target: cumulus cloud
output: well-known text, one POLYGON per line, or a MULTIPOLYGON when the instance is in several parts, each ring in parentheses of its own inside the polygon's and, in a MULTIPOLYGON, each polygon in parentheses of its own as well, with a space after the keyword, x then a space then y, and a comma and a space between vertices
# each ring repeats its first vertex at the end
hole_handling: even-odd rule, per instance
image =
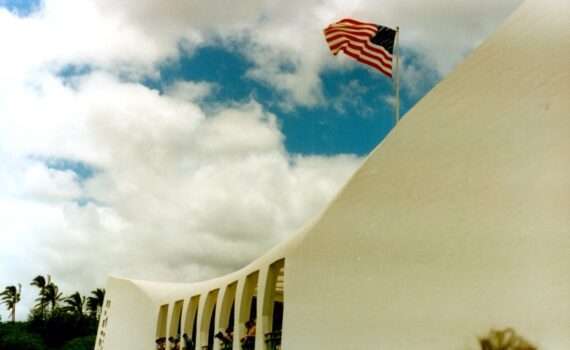
POLYGON ((394 27, 399 26, 401 30, 401 43, 403 47, 420 53, 423 58, 422 64, 433 68, 442 75, 446 73, 495 29, 498 24, 520 4, 521 0, 494 1, 490 0, 475 2, 465 0, 455 1, 405 1, 391 0, 379 2, 374 0, 347 1, 343 0, 292 0, 284 4, 277 2, 257 0, 242 1, 237 7, 233 2, 225 0, 183 2, 174 0, 167 5, 156 1, 122 1, 119 6, 116 1, 104 0, 99 5, 105 12, 114 13, 119 10, 130 22, 165 40, 184 32, 191 26, 195 28, 205 37, 214 37, 234 46, 250 59, 254 65, 248 73, 250 77, 266 83, 284 95, 283 106, 290 108, 295 105, 312 106, 324 102, 319 73, 326 68, 339 69, 347 65, 347 60, 332 60, 323 41, 322 29, 330 23, 343 17, 351 16, 394 27))
MULTIPOLYGON (((223 45, 243 55, 253 64, 246 75, 265 84, 280 96, 283 109, 323 104, 321 73, 330 69, 349 69, 349 60, 331 58, 322 39, 322 28, 339 17, 352 16, 402 28, 402 46, 421 53, 419 62, 404 61, 403 75, 416 82, 433 66, 442 75, 486 35, 515 7, 519 0, 472 2, 465 1, 407 2, 396 1, 296 0, 283 3, 262 0, 232 1, 177 1, 45 0, 29 17, 19 16, 0 6, 0 42, 3 50, 0 77, 0 285, 29 281, 37 274, 51 273, 65 291, 86 290, 102 285, 108 273, 159 280, 188 281, 212 277, 244 265, 287 236, 323 208, 362 160, 349 154, 328 157, 291 155, 286 150, 278 119, 254 99, 238 104, 222 101, 205 109, 201 102, 218 89, 215 84, 196 81, 178 81, 160 92, 139 83, 146 77, 158 78, 158 66, 182 53, 190 54, 203 44, 223 45), (54 158, 89 169, 89 175, 71 166, 52 166, 54 158), (71 78, 61 72, 73 66, 85 73, 71 78)), ((24 294, 24 304, 29 307, 35 295, 28 289, 24 294)), ((336 108, 341 108, 351 98, 348 89, 336 108)), ((403 83, 411 93, 417 86, 412 83, 403 83)), ((19 318, 25 317, 26 307, 19 309, 19 318)))
MULTIPOLYGON (((433 69, 441 75, 446 74, 470 51, 495 29, 498 24, 521 2, 520 0, 471 2, 467 1, 433 1, 427 2, 390 0, 381 2, 372 0, 350 1, 297 0, 288 2, 288 6, 281 6, 276 3, 263 9, 264 17, 250 26, 245 38, 248 44, 242 49, 256 65, 250 70, 250 76, 267 83, 284 93, 285 99, 294 105, 298 104, 311 106, 323 102, 321 83, 318 73, 326 69, 344 69, 350 60, 344 59, 333 59, 323 42, 322 29, 330 23, 344 17, 354 17, 393 27, 399 26, 401 30, 400 40, 403 48, 419 54, 424 59, 413 67, 407 67, 409 61, 403 60, 404 75, 411 70, 422 70, 433 69)), ((403 87, 414 89, 413 80, 405 79, 403 87)))
POLYGON ((283 95, 282 106, 290 108, 299 105, 313 106, 324 102, 319 73, 328 68, 337 69, 347 66, 348 60, 331 58, 323 42, 322 29, 329 23, 342 17, 351 16, 395 27, 401 26, 401 46, 421 54, 423 66, 434 67, 439 74, 445 74, 468 52, 482 41, 522 0, 472 2, 468 1, 397 1, 293 0, 285 4, 260 0, 240 1, 239 6, 228 0, 200 1, 171 1, 167 3, 152 0, 136 1, 47 0, 31 17, 22 19, 0 8, 0 38, 5 52, 18 52, 3 58, 5 72, 0 67, 0 74, 14 74, 16 66, 24 69, 42 64, 49 64, 55 69, 65 63, 88 64, 133 75, 156 74, 155 63, 178 54, 180 48, 189 53, 201 44, 214 40, 223 42, 245 55, 254 64, 247 75, 267 84, 283 95))
MULTIPOLYGON (((1 284, 29 280, 37 273, 50 273, 67 290, 83 290, 102 284, 109 273, 139 278, 176 281, 198 280, 226 273, 244 265, 292 233, 326 204, 361 161, 358 157, 346 155, 327 157, 290 155, 284 148, 284 136, 275 117, 254 100, 240 104, 221 104, 206 112, 188 96, 188 90, 202 89, 200 83, 184 83, 183 94, 163 94, 137 83, 123 81, 109 73, 93 72, 67 85, 50 75, 36 77, 36 87, 23 86, 12 93, 26 102, 25 113, 2 120, 4 137, 0 140, 6 166, 1 170, 0 202, 3 214, 10 220, 0 220, 0 232, 9 239, 1 247, 1 284), (56 169, 50 166, 49 158, 64 157, 96 169, 89 177, 70 169, 56 169)), ((6 102, 1 108, 17 111, 18 105, 6 102)))
POLYGON ((167 87, 166 94, 173 97, 190 101, 199 102, 213 93, 218 89, 217 85, 213 83, 201 81, 194 82, 192 81, 177 81, 171 85, 167 87))

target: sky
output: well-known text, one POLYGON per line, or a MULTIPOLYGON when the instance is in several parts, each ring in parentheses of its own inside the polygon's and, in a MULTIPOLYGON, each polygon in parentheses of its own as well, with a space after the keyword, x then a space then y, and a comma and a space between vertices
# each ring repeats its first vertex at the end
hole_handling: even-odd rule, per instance
MULTIPOLYGON (((373 70, 344 57, 330 56, 321 29, 340 18, 351 17, 401 29, 401 109, 404 114, 483 40, 517 7, 521 0, 444 1, 402 0, 293 0, 285 2, 258 0, 231 1, 85 0, 0 0, 0 288, 21 282, 24 294, 16 318, 25 319, 37 292, 28 284, 37 274, 50 275, 66 295, 78 290, 84 293, 103 286, 108 275, 164 281, 191 282, 219 276, 240 268, 299 230, 309 220, 322 211, 367 156, 392 130, 394 94, 391 80, 373 70)), ((2 307, 0 315, 6 321, 9 313, 2 307)))

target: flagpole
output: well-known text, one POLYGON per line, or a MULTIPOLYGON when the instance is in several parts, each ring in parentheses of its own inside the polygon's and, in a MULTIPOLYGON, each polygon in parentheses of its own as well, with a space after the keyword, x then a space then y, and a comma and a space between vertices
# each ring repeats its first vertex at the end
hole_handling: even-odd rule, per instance
POLYGON ((395 126, 399 122, 400 116, 400 78, 399 67, 400 63, 399 42, 399 26, 396 27, 395 42, 395 59, 394 80, 396 100, 395 105, 395 126))

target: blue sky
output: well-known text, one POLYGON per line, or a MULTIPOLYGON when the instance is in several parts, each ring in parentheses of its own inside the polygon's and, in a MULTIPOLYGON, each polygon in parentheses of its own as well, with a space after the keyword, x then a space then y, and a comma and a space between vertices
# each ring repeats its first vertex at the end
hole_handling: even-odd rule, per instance
MULTIPOLYGON (((201 103, 205 108, 222 104, 241 103, 254 99, 266 109, 277 116, 281 130, 285 134, 285 147, 291 154, 312 155, 330 155, 347 153, 362 156, 368 154, 389 132, 394 126, 394 108, 385 98, 394 94, 393 80, 358 62, 350 62, 346 70, 325 70, 320 74, 324 102, 314 106, 282 106, 283 94, 264 83, 248 77, 247 73, 253 64, 237 49, 214 44, 199 47, 191 53, 180 48, 176 59, 169 59, 158 63, 159 71, 158 76, 143 78, 140 83, 164 93, 167 88, 177 81, 196 81, 214 84, 215 88, 201 103)), ((423 79, 412 93, 408 89, 400 88, 400 108, 402 116, 427 92, 441 79, 440 73, 430 67, 425 67, 423 79)), ((87 74, 92 70, 87 66, 67 65, 60 70, 59 76, 66 79, 87 74)), ((408 49, 402 49, 402 57, 410 67, 418 64, 418 53, 408 49)))
MULTIPOLYGON (((392 80, 357 62, 351 63, 349 69, 341 71, 326 70, 321 75, 325 101, 322 105, 307 107, 283 108, 279 103, 282 98, 279 92, 272 90, 269 86, 247 77, 247 70, 251 67, 251 63, 237 51, 218 46, 206 46, 189 55, 182 51, 177 61, 169 61, 161 65, 160 78, 144 81, 147 86, 161 90, 176 80, 194 80, 215 83, 219 88, 203 102, 209 104, 239 102, 253 98, 278 117, 282 130, 286 137, 285 146, 290 153, 329 155, 341 153, 353 153, 361 156, 367 154, 384 138, 394 125, 394 108, 386 102, 385 97, 394 93, 392 80)), ((402 115, 420 99, 440 78, 438 72, 433 70, 422 83, 420 91, 412 96, 405 90, 401 90, 401 109, 402 115)), ((403 54, 409 62, 414 65, 415 55, 411 50, 403 50, 403 54)))
MULTIPOLYGON (((158 63, 158 75, 141 79, 140 83, 163 94, 176 81, 195 81, 213 84, 215 88, 200 103, 203 108, 213 108, 221 104, 244 103, 253 99, 277 117, 280 129, 285 137, 284 145, 290 154, 331 156, 338 154, 352 154, 365 157, 394 127, 394 108, 385 98, 394 94, 393 80, 358 62, 349 62, 347 68, 342 70, 326 70, 320 74, 324 102, 314 106, 285 106, 281 104, 284 95, 264 83, 248 77, 247 72, 253 64, 234 47, 225 47, 219 43, 196 48, 191 54, 180 48, 176 59, 169 59, 158 63)), ((440 73, 428 66, 424 73, 424 78, 413 93, 404 88, 400 89, 401 117, 440 79, 440 73)), ((81 179, 92 178, 95 168, 78 160, 55 158, 47 158, 46 163, 49 168, 74 171, 81 179)), ((88 65, 71 65, 62 66, 57 75, 65 81, 86 75, 93 71, 88 65)), ((418 65, 418 53, 404 48, 401 53, 409 66, 418 65)), ((20 8, 14 11, 21 13, 30 10, 23 3, 19 3, 20 8)))
MULTIPOLYGON (((267 0, 242 0, 239 7, 228 7, 226 1, 50 0, 34 1, 0 0, 0 164, 0 230, 3 240, 0 249, 0 287, 20 282, 25 286, 38 274, 51 274, 65 293, 77 290, 84 292, 103 284, 109 274, 149 280, 192 281, 215 277, 243 266, 295 232, 326 207, 373 148, 389 133, 393 126, 392 80, 346 57, 331 57, 321 30, 331 22, 347 16, 401 28, 402 61, 401 98, 402 114, 414 106, 423 96, 492 31, 516 6, 520 0, 459 1, 450 6, 448 1, 350 0, 294 0, 279 3, 267 0)), ((17 318, 24 318, 36 295, 26 292, 17 318)))
POLYGON ((40 0, 0 0, 0 7, 4 7, 16 14, 20 16, 26 16, 30 14, 35 11, 40 3, 40 0))

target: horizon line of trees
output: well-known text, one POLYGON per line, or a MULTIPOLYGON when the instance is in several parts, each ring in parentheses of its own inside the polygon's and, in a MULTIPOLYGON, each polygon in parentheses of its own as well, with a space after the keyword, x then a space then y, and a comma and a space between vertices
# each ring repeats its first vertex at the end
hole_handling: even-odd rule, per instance
POLYGON ((7 349, 14 350, 23 349, 27 350, 92 349, 94 345, 97 328, 102 309, 105 296, 105 289, 99 288, 91 291, 90 295, 85 296, 78 292, 65 296, 49 275, 38 275, 31 281, 30 286, 37 288, 38 295, 26 321, 16 321, 16 308, 22 297, 22 285, 9 285, 0 291, 0 304, 4 305, 9 313, 9 320, 3 323, 0 318, 0 349, 7 349))
MULTIPOLYGON (((102 308, 105 294, 105 290, 100 288, 91 291, 91 295, 87 297, 83 296, 78 292, 73 293, 65 298, 59 288, 52 280, 50 275, 44 276, 38 274, 29 285, 39 288, 39 296, 35 299, 36 303, 30 311, 30 317, 38 317, 45 319, 51 313, 58 309, 81 316, 89 315, 98 319, 102 308)), ((6 286, 4 290, 0 293, 0 304, 4 304, 9 313, 12 322, 16 322, 16 306, 21 300, 22 286, 19 282, 18 286, 14 285, 6 286)))

